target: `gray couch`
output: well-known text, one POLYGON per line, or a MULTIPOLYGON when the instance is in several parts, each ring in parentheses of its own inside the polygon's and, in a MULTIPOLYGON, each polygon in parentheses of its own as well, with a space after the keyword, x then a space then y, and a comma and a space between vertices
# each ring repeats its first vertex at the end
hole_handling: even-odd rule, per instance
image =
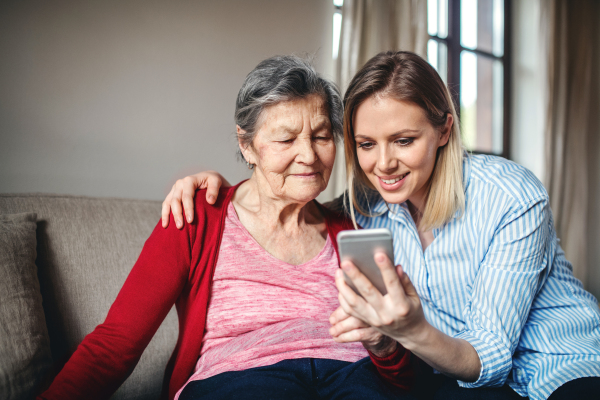
MULTIPOLYGON (((21 271, 20 261, 8 272, 0 272, 0 276, 9 287, 4 289, 5 293, 22 286, 31 286, 34 294, 28 297, 25 311, 19 311, 21 317, 14 317, 15 305, 10 305, 10 292, 5 300, 0 296, 0 320, 6 327, 1 327, 0 356, 0 400, 28 397, 51 379, 53 374, 61 368, 83 338, 104 320, 108 310, 142 249, 145 241, 155 227, 160 218, 160 202, 154 201, 83 197, 41 194, 0 194, 0 215, 4 215, 0 241, 0 255, 4 263, 16 260, 7 248, 20 249, 37 244, 37 259, 33 253, 39 281, 39 289, 35 285, 17 277, 5 278, 4 274, 15 275, 14 270, 21 271), (13 217, 20 213, 34 213, 38 215, 27 214, 25 221, 34 220, 35 240, 15 242, 11 235, 22 216, 13 217), (38 320, 30 323, 33 328, 13 325, 35 314, 35 293, 40 290, 43 309, 38 320), (24 373, 32 373, 36 378, 27 387, 19 387, 23 380, 24 373), (23 342, 20 333, 24 329, 33 330, 32 336, 23 342), (28 350, 29 343, 37 340, 42 349, 28 350), (27 352, 34 353, 33 361, 22 360, 27 352), (7 361, 12 356, 18 360, 7 361)), ((176 312, 172 309, 143 355, 135 370, 112 398, 117 399, 155 399, 159 397, 165 365, 176 343, 178 329, 176 312)))

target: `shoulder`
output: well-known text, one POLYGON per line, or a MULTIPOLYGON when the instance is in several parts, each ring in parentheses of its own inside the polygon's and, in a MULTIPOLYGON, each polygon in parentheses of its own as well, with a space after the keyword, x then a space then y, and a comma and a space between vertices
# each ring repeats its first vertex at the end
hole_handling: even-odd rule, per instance
POLYGON ((203 216, 209 218, 220 216, 224 212, 225 212, 230 201, 235 191, 242 182, 230 187, 221 187, 215 204, 209 204, 206 200, 206 189, 198 189, 195 194, 194 199, 194 215, 203 216))
MULTIPOLYGON (((345 211, 344 207, 333 207, 333 209, 324 206, 319 203, 315 200, 315 202, 319 208, 325 219, 328 231, 333 234, 334 238, 335 238, 338 232, 342 230, 347 230, 354 229, 352 222, 349 216, 345 211)), ((327 203, 328 207, 331 203, 327 203)))
POLYGON ((526 168, 512 161, 497 156, 483 155, 469 155, 465 161, 465 167, 468 173, 467 194, 467 198, 471 197, 478 194, 489 193, 492 191, 502 194, 512 203, 516 205, 526 205, 535 202, 548 202, 548 194, 545 188, 539 179, 530 171, 526 168))

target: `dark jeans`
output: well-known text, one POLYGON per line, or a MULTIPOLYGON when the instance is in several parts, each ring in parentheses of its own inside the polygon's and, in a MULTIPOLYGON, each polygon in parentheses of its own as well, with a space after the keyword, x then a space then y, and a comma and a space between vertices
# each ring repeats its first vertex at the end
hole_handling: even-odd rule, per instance
POLYGON ((353 363, 324 359, 305 358, 301 359, 284 360, 274 365, 233 372, 225 372, 203 380, 190 382, 184 389, 179 398, 183 400, 214 399, 274 400, 337 399, 415 399, 405 392, 384 382, 368 357, 353 363))
MULTIPOLYGON (((527 400, 528 398, 519 395, 507 385, 497 388, 463 388, 459 387, 455 379, 450 378, 441 374, 433 374, 433 370, 427 366, 421 366, 418 376, 416 385, 414 389, 411 393, 420 400, 527 400)), ((580 378, 566 383, 557 389, 547 400, 591 400, 600 398, 600 377, 590 377, 588 378, 580 378)))
POLYGON ((441 374, 434 374, 432 368, 423 363, 420 366, 416 384, 411 394, 421 400, 525 400, 526 398, 521 397, 507 385, 499 388, 460 388, 456 380, 441 374))

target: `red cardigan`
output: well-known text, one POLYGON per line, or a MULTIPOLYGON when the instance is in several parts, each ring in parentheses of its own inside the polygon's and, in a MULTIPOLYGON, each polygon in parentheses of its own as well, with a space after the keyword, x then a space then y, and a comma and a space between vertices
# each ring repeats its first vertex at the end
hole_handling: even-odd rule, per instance
MULTIPOLYGON (((166 367, 161 398, 173 399, 176 393, 193 373, 200 351, 203 337, 213 275, 219 252, 227 207, 238 185, 234 187, 222 188, 215 205, 209 205, 205 199, 205 191, 199 191, 195 197, 195 220, 180 230, 176 229, 172 214, 168 229, 162 229, 160 221, 145 244, 140 255, 111 308, 104 323, 87 335, 48 389, 37 399, 105 399, 110 397, 133 371, 144 350, 171 308, 175 303, 179 320, 179 335, 175 349, 166 367)), ((397 386, 407 388, 414 374, 409 366, 411 353, 401 348, 389 357, 382 359, 370 356, 384 378, 397 386)), ((328 233, 337 253, 336 236, 339 231, 353 228, 348 220, 321 207, 325 216, 328 233)))

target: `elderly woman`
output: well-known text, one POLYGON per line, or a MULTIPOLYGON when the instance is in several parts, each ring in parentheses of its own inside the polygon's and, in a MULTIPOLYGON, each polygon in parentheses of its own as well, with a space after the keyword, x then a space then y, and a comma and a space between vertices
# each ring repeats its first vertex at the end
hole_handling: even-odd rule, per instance
MULTIPOLYGON (((393 231, 396 268, 383 253, 375 257, 386 282, 388 294, 383 297, 351 262, 344 262, 342 268, 365 297, 360 297, 347 286, 339 271, 337 278, 341 307, 332 316, 331 334, 341 343, 358 339, 365 323, 394 339, 441 373, 426 380, 438 398, 451 399, 529 398, 534 399, 596 399, 600 390, 600 311, 596 300, 574 276, 556 237, 547 193, 542 184, 526 169, 501 157, 465 154, 461 144, 456 115, 448 89, 433 68, 419 56, 406 52, 386 52, 373 57, 353 78, 345 95, 344 135, 348 183, 347 204, 354 220, 364 228, 386 227, 393 231)), ((176 185, 170 199, 180 197, 179 188, 193 179, 176 185)))
POLYGON ((206 203, 203 195, 197 197, 195 218, 181 230, 156 228, 150 237, 104 322, 86 337, 47 391, 41 395, 41 399, 108 398, 131 373, 145 348, 172 306, 176 305, 179 317, 179 338, 164 377, 163 397, 185 399, 263 399, 267 393, 270 399, 357 398, 387 399, 401 397, 411 370, 405 368, 411 355, 394 341, 365 326, 362 343, 336 343, 329 334, 329 315, 339 306, 334 276, 339 267, 335 239, 337 232, 352 225, 321 207, 314 199, 326 188, 335 158, 335 139, 341 136, 341 100, 336 87, 317 75, 311 66, 297 57, 276 57, 261 62, 247 77, 238 95, 235 114, 240 152, 248 167, 254 169, 250 179, 221 192, 219 201, 213 206, 206 203), (377 371, 395 382, 395 386, 384 383, 377 371), (366 349, 370 350, 374 366, 366 349))

